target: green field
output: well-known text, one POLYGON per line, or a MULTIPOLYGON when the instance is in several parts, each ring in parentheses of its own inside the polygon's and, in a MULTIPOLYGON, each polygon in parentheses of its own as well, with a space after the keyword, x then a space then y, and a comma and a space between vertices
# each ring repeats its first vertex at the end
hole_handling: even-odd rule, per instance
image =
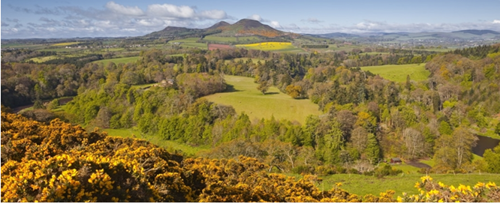
POLYGON ((56 56, 52 55, 54 56, 51 56, 37 57, 29 59, 28 61, 31 60, 34 62, 38 63, 42 63, 49 60, 55 59, 58 57, 56 56))
POLYGON ((135 56, 137 57, 128 57, 120 58, 108 59, 96 61, 94 62, 102 63, 106 64, 110 62, 114 62, 116 64, 123 63, 125 64, 131 62, 131 63, 135 63, 139 58, 139 56, 135 56))
MULTIPOLYGON (((384 192, 387 190, 396 190, 396 196, 400 195, 404 192, 411 194, 419 194, 418 190, 414 186, 416 182, 421 182, 420 178, 425 175, 419 174, 403 174, 396 176, 387 176, 382 178, 378 178, 373 176, 367 176, 355 174, 337 174, 323 177, 323 182, 316 184, 320 189, 329 190, 333 188, 337 182, 341 182, 342 184, 341 188, 351 193, 359 195, 364 195, 368 194, 379 195, 380 192, 384 192)), ((440 181, 449 186, 452 185, 456 187, 460 184, 473 186, 479 182, 486 182, 490 181, 500 184, 500 174, 430 174, 434 181, 440 181)))
POLYGON ((416 64, 394 65, 371 66, 365 67, 361 67, 362 70, 369 71, 374 74, 377 74, 386 79, 397 82, 405 82, 408 74, 410 75, 410 79, 415 81, 419 81, 426 80, 431 73, 425 69, 425 63, 421 64, 416 64))
POLYGON ((270 118, 273 116, 277 119, 286 119, 292 121, 297 121, 304 125, 305 120, 308 115, 321 115, 317 105, 306 99, 302 100, 296 100, 287 95, 282 93, 275 87, 269 88, 268 92, 265 96, 255 88, 259 85, 255 83, 253 78, 226 75, 225 77, 226 83, 234 87, 234 91, 230 91, 211 95, 204 97, 208 100, 217 103, 233 106, 238 113, 244 112, 249 116, 251 120, 255 118, 259 119, 264 118, 270 118))
POLYGON ((155 135, 148 135, 142 134, 139 130, 132 128, 128 129, 103 129, 102 132, 107 132, 109 136, 114 136, 129 137, 133 137, 146 140, 154 144, 164 148, 171 153, 175 152, 183 154, 185 156, 193 156, 201 150, 207 149, 210 147, 194 147, 174 141, 165 140, 155 135))
POLYGON ((206 43, 201 43, 195 42, 200 38, 185 38, 187 39, 174 40, 170 41, 169 44, 180 43, 179 45, 182 47, 187 48, 193 48, 208 49, 208 48, 206 43))

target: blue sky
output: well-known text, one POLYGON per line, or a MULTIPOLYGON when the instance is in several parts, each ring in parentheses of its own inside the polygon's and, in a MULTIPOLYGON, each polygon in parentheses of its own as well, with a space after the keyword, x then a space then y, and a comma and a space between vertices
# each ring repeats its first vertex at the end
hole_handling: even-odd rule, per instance
POLYGON ((280 30, 301 33, 319 33, 342 32, 353 33, 376 32, 394 32, 451 31, 467 29, 490 29, 500 32, 500 0, 438 0, 422 0, 418 1, 400 0, 328 0, 283 1, 269 0, 235 1, 223 0, 215 1, 173 0, 115 0, 111 1, 91 0, 45 0, 41 1, 29 0, 2 0, 1 5, 1 39, 23 38, 103 37, 132 36, 139 36, 160 30, 167 26, 178 26, 196 28, 205 28, 222 20, 232 23, 244 18, 248 18, 258 20, 280 30))

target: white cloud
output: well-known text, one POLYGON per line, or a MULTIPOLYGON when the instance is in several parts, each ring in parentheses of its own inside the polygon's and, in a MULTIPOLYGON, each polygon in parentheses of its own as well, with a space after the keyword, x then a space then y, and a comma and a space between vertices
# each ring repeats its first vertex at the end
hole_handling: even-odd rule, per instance
POLYGON ((154 4, 148 6, 148 10, 147 11, 149 15, 153 16, 162 17, 183 18, 191 18, 195 17, 195 13, 194 9, 188 6, 179 6, 168 4, 154 4))
POLYGON ((270 26, 276 28, 281 28, 281 26, 278 21, 270 21, 270 26))
POLYGON ((91 7, 87 8, 76 6, 61 6, 49 8, 39 7, 29 8, 25 8, 9 6, 9 8, 21 14, 30 13, 38 16, 37 20, 23 22, 25 26, 17 19, 6 18, 2 23, 2 28, 1 32, 2 38, 30 38, 34 37, 41 38, 74 37, 100 37, 107 36, 111 37, 126 36, 138 36, 143 35, 160 30, 168 26, 174 26, 196 28, 206 28, 224 19, 234 19, 224 11, 215 9, 211 10, 203 10, 193 7, 183 5, 161 4, 150 4, 146 9, 142 9, 137 6, 127 6, 116 3, 115 0, 103 3, 103 4, 103 8, 95 8, 91 7), (47 16, 47 14, 58 15, 53 18, 47 16))
POLYGON ((139 24, 143 26, 154 27, 160 27, 164 25, 165 23, 164 21, 156 18, 152 18, 154 19, 142 19, 137 22, 139 24))
POLYGON ((198 16, 202 18, 213 19, 223 19, 227 18, 227 15, 225 11, 219 10, 210 10, 206 11, 201 11, 198 16))
POLYGON ((309 23, 311 23, 315 24, 323 22, 324 21, 319 20, 315 18, 310 18, 306 19, 302 19, 301 21, 309 23))
POLYGON ((271 27, 276 28, 282 28, 282 27, 279 23, 278 21, 274 21, 262 18, 261 16, 257 14, 254 14, 246 18, 249 19, 255 20, 260 22, 269 24, 271 27))
POLYGON ((248 19, 250 19, 260 21, 264 21, 264 20, 260 15, 254 14, 253 15, 248 17, 248 19))
POLYGON ((144 12, 139 8, 137 6, 133 7, 127 7, 116 3, 112 1, 111 1, 107 3, 105 7, 112 11, 117 13, 120 14, 134 16, 139 16, 144 15, 144 12))
POLYGON ((500 20, 495 20, 494 19, 493 24, 500 24, 500 20))

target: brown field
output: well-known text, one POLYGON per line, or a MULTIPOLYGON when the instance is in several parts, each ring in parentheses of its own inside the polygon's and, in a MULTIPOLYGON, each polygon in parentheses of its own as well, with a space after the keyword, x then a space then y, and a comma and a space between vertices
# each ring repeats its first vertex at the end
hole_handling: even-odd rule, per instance
POLYGON ((208 47, 209 50, 224 49, 233 49, 234 47, 234 46, 222 44, 209 44, 208 47))

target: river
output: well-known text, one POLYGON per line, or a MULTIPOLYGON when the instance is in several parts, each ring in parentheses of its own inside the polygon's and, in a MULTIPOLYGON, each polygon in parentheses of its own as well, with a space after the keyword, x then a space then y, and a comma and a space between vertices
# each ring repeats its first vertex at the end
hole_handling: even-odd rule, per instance
POLYGON ((482 157, 486 149, 492 149, 497 146, 500 142, 500 140, 488 137, 477 135, 476 135, 478 138, 477 144, 476 146, 472 148, 473 153, 478 155, 482 157))

